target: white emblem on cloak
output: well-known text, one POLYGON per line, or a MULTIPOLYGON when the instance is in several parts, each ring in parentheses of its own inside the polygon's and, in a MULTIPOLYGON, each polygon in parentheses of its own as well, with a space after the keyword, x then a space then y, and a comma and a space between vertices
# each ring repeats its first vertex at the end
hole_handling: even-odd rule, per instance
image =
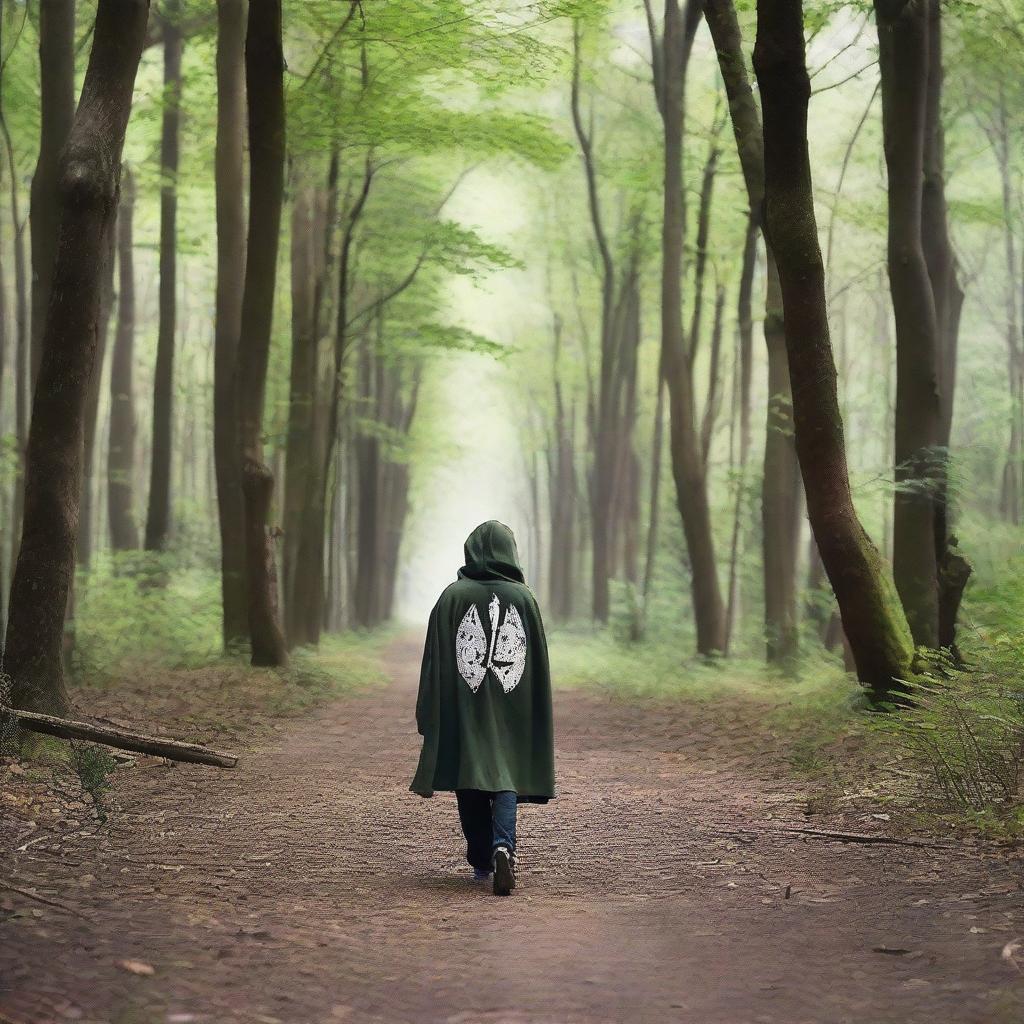
POLYGON ((476 605, 471 605, 464 615, 456 635, 456 659, 459 672, 474 693, 479 689, 488 669, 492 671, 506 693, 510 693, 520 682, 525 669, 527 643, 525 630, 517 608, 511 604, 506 605, 503 620, 501 616, 501 603, 496 594, 492 594, 488 607, 491 638, 488 644, 476 605))

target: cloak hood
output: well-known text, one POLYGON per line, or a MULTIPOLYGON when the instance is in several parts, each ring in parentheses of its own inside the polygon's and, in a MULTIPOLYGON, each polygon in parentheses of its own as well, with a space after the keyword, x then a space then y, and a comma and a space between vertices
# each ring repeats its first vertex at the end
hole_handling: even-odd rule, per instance
POLYGON ((465 564, 458 572, 459 578, 480 581, 502 580, 519 583, 525 583, 524 573, 520 562, 514 535, 511 529, 499 521, 491 520, 481 524, 473 530, 466 540, 464 547, 465 564))

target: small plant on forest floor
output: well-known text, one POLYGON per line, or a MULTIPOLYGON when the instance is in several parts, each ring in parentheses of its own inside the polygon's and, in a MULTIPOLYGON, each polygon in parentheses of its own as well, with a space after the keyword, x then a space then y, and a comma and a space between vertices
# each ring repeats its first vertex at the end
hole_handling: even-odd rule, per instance
POLYGON ((912 706, 876 718, 875 728, 901 751, 901 765, 916 778, 922 800, 936 809, 986 813, 1011 811, 1021 798, 1024 779, 1024 683, 1015 672, 999 671, 997 664, 969 672, 954 669, 945 663, 911 686, 912 706))
POLYGON ((109 777, 118 764, 104 748, 91 744, 71 743, 71 758, 72 764, 84 790, 92 796, 100 816, 104 817, 102 801, 104 795, 110 786, 109 777))

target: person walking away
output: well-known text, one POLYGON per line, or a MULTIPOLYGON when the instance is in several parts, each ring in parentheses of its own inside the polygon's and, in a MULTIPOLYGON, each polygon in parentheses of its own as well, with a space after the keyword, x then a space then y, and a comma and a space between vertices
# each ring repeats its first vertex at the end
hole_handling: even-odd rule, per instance
POLYGON ((429 617, 416 706, 416 721, 423 743, 411 791, 428 798, 436 792, 454 791, 467 848, 467 859, 478 881, 493 877, 493 893, 506 897, 516 886, 516 816, 518 802, 546 803, 555 796, 552 703, 547 645, 538 603, 525 581, 512 530, 494 519, 478 526, 465 541, 465 564, 439 598, 429 617))

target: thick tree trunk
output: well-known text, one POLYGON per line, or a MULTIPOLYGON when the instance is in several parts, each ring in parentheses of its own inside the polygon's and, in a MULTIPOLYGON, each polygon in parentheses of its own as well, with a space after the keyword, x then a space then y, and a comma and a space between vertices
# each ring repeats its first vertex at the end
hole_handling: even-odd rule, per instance
POLYGON ((27 452, 24 530, 11 593, 11 611, 6 634, 5 668, 13 680, 11 704, 26 710, 63 713, 67 706, 61 651, 64 616, 74 568, 81 474, 85 402, 94 359, 104 270, 103 263, 116 209, 121 153, 148 16, 149 0, 99 0, 91 55, 74 124, 61 159, 60 188, 60 229, 27 452))
POLYGON ((238 352, 238 401, 243 492, 245 503, 247 601, 252 664, 278 666, 287 664, 287 651, 278 616, 276 572, 274 565, 274 536, 267 526, 275 478, 263 459, 262 424, 271 335, 284 180, 285 146, 284 67, 280 0, 261 0, 249 6, 245 58, 249 119, 250 193, 247 259, 238 352))
POLYGON ((894 577, 916 644, 934 648, 938 642, 938 580, 935 543, 935 458, 939 432, 938 339, 935 306, 922 246, 921 221, 926 98, 929 60, 926 4, 907 0, 874 0, 878 26, 885 158, 888 170, 888 266, 896 329, 897 364, 895 426, 894 577))
POLYGON ((158 552, 167 546, 171 525, 171 478, 174 365, 177 299, 176 290, 177 248, 177 177, 179 156, 182 38, 180 27, 180 0, 165 0, 162 27, 164 55, 164 82, 161 148, 161 183, 159 281, 159 321, 156 360, 154 375, 150 486, 145 534, 145 549, 158 552))
POLYGON ((222 628, 225 648, 235 645, 247 637, 247 596, 245 576, 245 523, 239 454, 236 368, 245 270, 245 224, 244 145, 245 105, 244 53, 247 0, 218 0, 217 73, 217 128, 215 161, 217 238, 216 317, 214 344, 214 456, 221 554, 222 628))
POLYGON ((685 109, 685 78, 692 41, 702 8, 701 0, 687 0, 685 17, 681 15, 678 0, 666 0, 662 48, 663 80, 661 109, 664 129, 664 164, 661 309, 662 317, 662 352, 669 392, 670 446, 676 491, 690 561, 691 585, 699 654, 723 652, 726 639, 725 609, 718 579, 708 494, 696 427, 692 378, 684 342, 682 322, 682 255, 685 227, 683 196, 683 141, 685 109))
POLYGON ((90 568, 93 546, 95 508, 98 504, 98 479, 94 479, 94 473, 98 435, 98 418, 104 361, 107 349, 109 326, 114 298, 113 281, 114 277, 116 230, 109 232, 109 248, 105 258, 106 270, 102 290, 96 352, 86 405, 83 448, 83 474, 77 547, 77 562, 85 569, 90 568))
POLYGON ((74 84, 75 0, 40 0, 39 11, 40 107, 40 148, 30 192, 30 218, 32 283, 31 294, 31 384, 35 387, 41 359, 42 345, 53 275, 59 225, 59 178, 61 153, 69 136, 75 111, 74 84))
POLYGON ((135 312, 135 292, 133 246, 134 184, 129 168, 122 169, 121 190, 117 221, 119 287, 117 324, 111 364, 110 385, 111 404, 108 452, 108 510, 111 544, 115 552, 138 548, 138 534, 133 509, 133 489, 136 428, 133 387, 135 312))
POLYGON ((859 676, 877 699, 886 699, 911 674, 914 649, 910 631, 883 562, 857 517, 851 494, 834 360, 829 336, 822 259, 817 235, 807 137, 807 110, 811 87, 806 68, 801 0, 760 0, 754 62, 762 100, 764 123, 766 229, 776 259, 781 285, 797 447, 812 529, 838 603, 859 676))

